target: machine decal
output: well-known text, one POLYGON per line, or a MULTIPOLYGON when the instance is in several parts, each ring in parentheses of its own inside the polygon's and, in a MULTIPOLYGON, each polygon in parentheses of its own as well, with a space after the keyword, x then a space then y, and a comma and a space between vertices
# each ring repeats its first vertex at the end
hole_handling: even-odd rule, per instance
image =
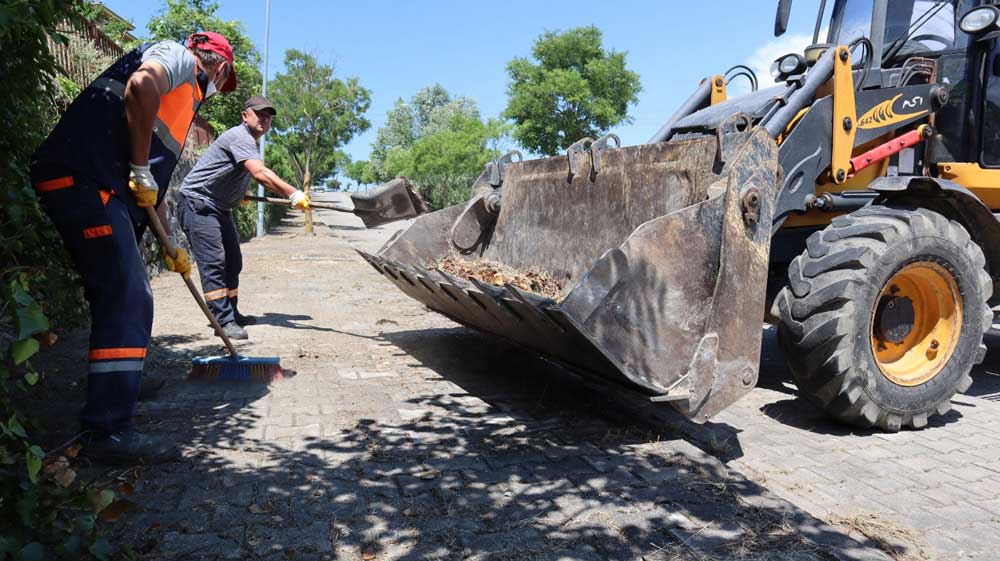
MULTIPOLYGON (((891 99, 882 102, 878 104, 859 118, 858 123, 858 129, 874 129, 890 125, 928 113, 928 109, 911 113, 897 114, 893 109, 894 104, 904 95, 900 93, 891 99)), ((921 96, 917 96, 912 99, 904 100, 901 106, 905 108, 914 107, 924 104, 921 96)))

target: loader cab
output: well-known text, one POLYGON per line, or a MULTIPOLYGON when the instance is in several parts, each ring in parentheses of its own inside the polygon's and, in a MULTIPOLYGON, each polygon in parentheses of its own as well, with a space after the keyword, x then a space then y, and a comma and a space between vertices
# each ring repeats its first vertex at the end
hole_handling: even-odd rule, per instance
POLYGON ((961 17, 974 8, 989 3, 978 0, 837 0, 826 15, 822 5, 813 42, 826 41, 822 45, 854 45, 853 55, 864 89, 904 86, 929 81, 949 85, 949 102, 935 114, 936 137, 930 156, 932 165, 938 162, 977 162, 984 167, 1000 168, 1000 133, 993 132, 998 128, 983 123, 997 123, 1000 116, 1000 61, 996 40, 978 41, 960 28, 961 17), (871 41, 873 54, 866 53, 867 47, 859 44, 864 39, 871 41), (926 63, 932 63, 933 72, 928 74, 926 63), (827 28, 826 37, 820 37, 822 27, 827 28))
POLYGON ((986 55, 985 87, 983 97, 983 106, 982 117, 976 125, 980 132, 979 136, 981 144, 980 155, 980 164, 987 169, 1000 170, 1000 126, 996 126, 1000 123, 1000 41, 994 41, 993 47, 986 55))
MULTIPOLYGON (((850 45, 855 79, 860 91, 885 90, 930 83, 948 86, 948 101, 936 111, 930 123, 936 131, 925 152, 923 144, 904 153, 908 164, 895 167, 895 157, 890 175, 931 175, 952 181, 970 190, 994 211, 1000 210, 1000 104, 1000 22, 994 22, 981 32, 967 32, 962 29, 962 18, 976 10, 992 10, 993 3, 982 0, 835 0, 832 4, 821 0, 812 42, 805 52, 806 61, 812 62, 827 49, 839 45, 850 45)), ((791 1, 783 0, 779 5, 775 33, 783 33, 791 1)), ((810 221, 794 219, 789 226, 803 225, 810 221)))
MULTIPOLYGON (((975 0, 836 0, 828 10, 826 0, 821 3, 813 36, 814 48, 829 45, 851 45, 861 38, 869 39, 876 54, 873 69, 900 67, 909 57, 918 56, 936 58, 946 53, 964 51, 969 43, 969 36, 960 30, 959 23, 962 15, 984 2, 975 0)), ((775 27, 776 36, 785 33, 791 0, 782 0, 779 4, 775 27)), ((860 49, 856 49, 854 53, 860 62, 860 49)))
POLYGON ((935 58, 947 52, 964 51, 969 37, 959 29, 959 17, 977 4, 977 0, 895 0, 888 2, 881 0, 842 0, 835 3, 830 16, 827 43, 848 45, 862 37, 870 38, 883 67, 889 68, 901 65, 906 59, 916 56, 935 58))

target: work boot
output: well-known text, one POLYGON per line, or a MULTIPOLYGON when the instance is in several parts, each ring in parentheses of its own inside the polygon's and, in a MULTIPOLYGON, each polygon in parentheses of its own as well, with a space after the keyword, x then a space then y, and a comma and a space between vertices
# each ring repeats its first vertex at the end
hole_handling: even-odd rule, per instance
POLYGON ((231 339, 245 340, 249 338, 248 333, 239 325, 234 320, 222 326, 225 334, 231 339))
POLYGON ((95 433, 88 438, 84 438, 81 453, 95 462, 104 465, 121 465, 156 464, 174 461, 180 457, 180 451, 174 442, 164 438, 145 434, 133 428, 109 435, 95 433))
POLYGON ((256 322, 256 318, 253 316, 247 316, 242 314, 237 311, 235 314, 235 323, 239 326, 243 327, 249 325, 254 325, 256 322))
POLYGON ((165 379, 142 375, 140 391, 138 397, 138 401, 148 401, 156 398, 159 392, 165 384, 165 379))

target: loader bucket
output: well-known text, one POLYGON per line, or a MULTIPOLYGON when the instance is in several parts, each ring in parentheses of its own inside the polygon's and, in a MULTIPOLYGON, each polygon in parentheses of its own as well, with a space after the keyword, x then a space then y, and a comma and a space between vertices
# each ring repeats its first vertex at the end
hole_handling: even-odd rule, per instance
POLYGON ((722 150, 715 136, 621 148, 608 148, 586 158, 590 166, 576 164, 577 173, 570 175, 569 155, 509 164, 499 191, 495 223, 486 219, 481 198, 422 216, 373 255, 359 252, 372 266, 409 296, 462 324, 505 338, 567 365, 579 373, 639 389, 702 422, 751 390, 757 380, 773 204, 778 180, 777 146, 763 129, 741 133, 738 148, 722 150), (502 286, 456 277, 435 269, 436 263, 448 256, 465 260, 491 260, 518 270, 539 268, 563 283, 561 298, 549 298, 508 285, 502 286), (468 229, 481 227, 480 243, 470 250, 468 229), (459 231, 466 241, 456 245, 451 238, 459 231))

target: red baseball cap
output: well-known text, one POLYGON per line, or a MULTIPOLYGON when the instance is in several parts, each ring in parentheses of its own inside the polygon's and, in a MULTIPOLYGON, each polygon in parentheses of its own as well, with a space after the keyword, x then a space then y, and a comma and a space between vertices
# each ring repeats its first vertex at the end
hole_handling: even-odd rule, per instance
POLYGON ((226 83, 221 89, 222 92, 230 92, 237 88, 237 80, 235 68, 233 64, 234 58, 231 45, 225 37, 217 33, 209 31, 201 31, 191 35, 188 40, 188 48, 195 48, 210 51, 218 54, 223 57, 230 63, 231 69, 226 83), (196 38, 204 38, 204 40, 195 41, 196 38))

